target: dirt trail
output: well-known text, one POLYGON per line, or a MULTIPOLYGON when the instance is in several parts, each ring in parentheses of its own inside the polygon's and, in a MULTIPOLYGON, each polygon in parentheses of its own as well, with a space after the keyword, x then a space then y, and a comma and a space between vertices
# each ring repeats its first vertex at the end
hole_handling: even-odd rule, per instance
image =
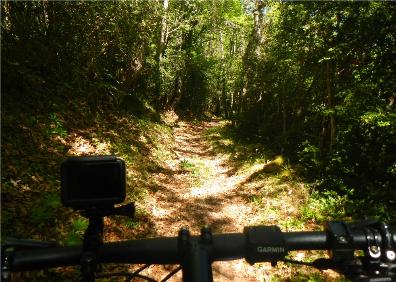
POLYGON ((157 175, 158 182, 162 186, 156 194, 157 200, 151 214, 160 222, 157 226, 158 233, 162 235, 169 234, 169 226, 172 225, 172 231, 177 230, 183 226, 187 226, 190 230, 198 232, 203 225, 209 225, 214 231, 229 232, 240 232, 244 225, 254 222, 254 208, 247 203, 242 191, 236 189, 245 181, 247 176, 232 174, 232 168, 227 167, 226 159, 215 154, 202 136, 204 130, 216 125, 216 122, 206 122, 200 125, 193 125, 181 122, 174 132, 176 141, 175 151, 177 158, 170 160, 168 164, 172 173, 161 173, 157 175), (192 176, 190 172, 184 170, 179 166, 183 161, 190 163, 198 163, 204 165, 205 175, 202 179, 192 176))
MULTIPOLYGON (((158 185, 157 190, 151 196, 145 206, 149 208, 150 217, 155 225, 154 229, 159 236, 176 236, 178 231, 182 227, 188 227, 192 234, 198 234, 201 227, 208 224, 214 233, 225 232, 242 232, 244 226, 251 225, 258 221, 258 213, 253 205, 248 202, 244 189, 240 189, 242 183, 246 181, 249 175, 235 174, 235 170, 227 165, 225 156, 217 155, 204 138, 203 133, 208 129, 217 125, 217 122, 204 122, 197 125, 180 121, 174 129, 175 143, 174 149, 175 157, 167 161, 167 168, 154 176, 158 185), (189 164, 200 167, 200 171, 205 171, 204 175, 196 175, 183 169, 182 163, 189 164)), ((213 264, 214 276, 214 281, 262 281, 266 276, 264 272, 266 267, 256 268, 249 265, 243 260, 224 262, 217 262, 213 264)), ((145 273, 161 278, 167 273, 157 267, 153 267, 145 273)), ((170 281, 180 281, 180 274, 170 281)))

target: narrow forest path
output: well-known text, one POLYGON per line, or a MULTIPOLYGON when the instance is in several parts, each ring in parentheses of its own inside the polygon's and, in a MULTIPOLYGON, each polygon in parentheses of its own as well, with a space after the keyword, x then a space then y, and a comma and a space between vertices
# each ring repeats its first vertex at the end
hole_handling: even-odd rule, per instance
POLYGON ((161 235, 175 234, 182 226, 187 227, 194 232, 198 232, 203 225, 208 225, 216 232, 241 232, 244 225, 253 223, 255 214, 253 206, 246 203, 246 196, 238 187, 246 180, 247 176, 234 174, 233 169, 227 166, 225 158, 216 154, 203 136, 204 131, 217 125, 217 122, 204 122, 198 125, 180 121, 174 131, 176 144, 174 150, 177 157, 168 161, 169 171, 155 175, 160 186, 152 203, 151 214, 156 220, 156 230, 161 235))
MULTIPOLYGON (((158 186, 151 192, 144 205, 150 216, 150 221, 154 224, 152 228, 158 236, 177 236, 178 230, 182 227, 188 227, 192 234, 198 235, 201 226, 208 225, 214 233, 227 232, 242 232, 244 226, 263 223, 263 212, 250 199, 261 192, 264 182, 260 182, 257 187, 248 186, 252 176, 264 166, 260 165, 252 166, 247 170, 243 170, 230 166, 229 156, 216 152, 204 135, 206 131, 220 125, 218 121, 194 123, 179 121, 174 128, 175 145, 174 149, 174 157, 166 161, 167 167, 160 172, 152 174, 158 186)), ((243 260, 213 263, 214 281, 268 281, 270 264, 263 264, 259 267, 253 267, 243 260)), ((284 201, 277 201, 276 204, 282 212, 278 212, 272 207, 273 213, 267 217, 274 225, 278 215, 292 214, 298 203, 306 196, 298 193, 294 193, 293 199, 289 204, 284 201)), ((173 267, 154 266, 145 271, 145 273, 158 279, 163 278, 173 267)), ((285 188, 284 184, 280 184, 268 192, 275 197, 280 193, 284 199, 291 195, 290 187, 285 188)), ((182 273, 178 273, 171 281, 180 281, 182 273)), ((265 224, 270 222, 264 220, 265 224)))

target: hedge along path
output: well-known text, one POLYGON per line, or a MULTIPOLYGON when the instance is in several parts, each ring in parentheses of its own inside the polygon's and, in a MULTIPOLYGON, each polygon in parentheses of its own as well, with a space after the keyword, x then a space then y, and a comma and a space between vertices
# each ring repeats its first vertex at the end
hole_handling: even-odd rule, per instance
MULTIPOLYGON (((275 224, 283 216, 289 217, 296 215, 298 203, 306 200, 305 189, 287 184, 279 184, 275 185, 268 179, 252 180, 252 176, 258 173, 263 167, 263 163, 250 166, 242 170, 232 166, 227 154, 217 153, 204 136, 206 131, 219 125, 218 121, 194 123, 180 121, 174 128, 174 135, 175 141, 173 158, 166 160, 166 168, 152 175, 157 185, 151 191, 143 204, 148 213, 156 236, 176 236, 180 228, 187 227, 193 235, 198 235, 203 225, 208 225, 213 233, 228 232, 242 232, 244 226, 259 224, 275 224), (274 193, 276 193, 276 199, 270 199, 264 208, 260 205, 254 204, 249 199, 262 197, 263 188, 267 190, 268 196, 275 198, 274 193), (266 213, 263 209, 271 211, 266 213)), ((269 264, 262 264, 258 267, 253 267, 243 260, 213 263, 214 281, 268 281, 272 271, 269 264)), ((164 277, 175 266, 151 266, 144 274, 160 279, 164 277)), ((180 272, 169 281, 182 281, 180 272)), ((283 268, 283 272, 288 272, 287 268, 283 268)))

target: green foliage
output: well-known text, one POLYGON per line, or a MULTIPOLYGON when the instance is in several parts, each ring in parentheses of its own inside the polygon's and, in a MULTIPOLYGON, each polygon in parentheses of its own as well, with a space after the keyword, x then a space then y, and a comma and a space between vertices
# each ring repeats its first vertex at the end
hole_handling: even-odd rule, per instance
POLYGON ((62 101, 75 97, 85 100, 93 112, 105 108, 118 107, 125 94, 139 96, 141 91, 146 87, 142 77, 143 72, 150 73, 149 66, 146 65, 145 56, 150 57, 150 53, 145 46, 153 40, 151 31, 156 25, 157 6, 154 1, 137 3, 123 1, 102 3, 78 1, 72 3, 60 2, 5 2, 1 4, 2 16, 2 67, 8 70, 2 77, 2 90, 6 90, 8 99, 21 98, 34 103, 36 98, 40 106, 51 106, 55 99, 62 101), (151 17, 143 17, 147 13, 151 17))
POLYGON ((389 214, 391 217, 395 203, 396 191, 394 190, 396 179, 393 168, 395 163, 396 155, 395 150, 396 130, 395 115, 392 113, 376 113, 370 112, 362 115, 358 121, 350 126, 350 129, 339 134, 339 140, 343 147, 338 147, 333 153, 327 164, 326 169, 327 176, 324 183, 325 187, 332 187, 343 193, 347 193, 347 191, 352 189, 356 192, 353 197, 358 202, 365 198, 368 203, 377 203, 373 205, 378 207, 378 213, 372 210, 367 212, 374 216, 384 216, 381 205, 389 206, 389 214))
POLYGON ((82 243, 83 236, 85 231, 88 227, 89 223, 87 219, 81 218, 77 218, 73 220, 72 221, 72 229, 69 233, 66 239, 65 244, 68 245, 77 245, 82 243))
POLYGON ((184 159, 180 161, 180 166, 183 170, 192 171, 195 167, 195 165, 187 160, 184 159))
POLYGON ((320 159, 320 149, 314 145, 310 144, 308 140, 305 140, 301 145, 301 147, 298 152, 299 162, 299 163, 303 165, 304 173, 305 176, 309 176, 315 178, 320 175, 321 167, 322 165, 320 159))
MULTIPOLYGON (((120 217, 118 218, 117 219, 117 224, 126 228, 127 229, 135 229, 141 226, 141 224, 138 219, 133 219, 125 217, 120 217)), ((141 212, 138 209, 137 213, 141 212)), ((139 216, 138 214, 137 216, 139 216)))
POLYGON ((66 137, 67 136, 67 132, 64 127, 62 122, 56 113, 51 113, 49 116, 48 128, 47 126, 46 131, 46 132, 48 136, 53 136, 53 135, 62 137, 66 137))
POLYGON ((341 220, 345 219, 346 215, 346 207, 349 202, 349 198, 346 196, 339 196, 336 192, 332 191, 326 191, 322 193, 314 191, 311 195, 307 203, 301 208, 302 220, 305 222, 314 222, 322 225, 325 221, 334 220, 341 220))
POLYGON ((31 214, 31 219, 32 223, 38 226, 39 228, 42 227, 50 222, 54 222, 57 216, 57 212, 58 210, 61 206, 60 198, 58 194, 56 193, 51 193, 49 194, 44 196, 42 200, 32 209, 31 214))
POLYGON ((92 113, 106 109, 119 109, 141 116, 147 113, 143 104, 146 100, 158 110, 173 108, 200 116, 207 111, 215 110, 219 114, 223 112, 230 117, 232 113, 232 108, 235 100, 232 88, 236 85, 241 71, 241 60, 252 18, 246 14, 240 1, 169 1, 169 7, 164 7, 162 1, 151 1, 88 2, 84 1, 64 2, 2 2, 2 67, 8 71, 2 74, 2 90, 7 93, 7 99, 23 99, 40 108, 47 108, 66 101, 71 104, 77 98, 84 101, 92 113))
MULTIPOLYGON (((244 58, 244 70, 242 80, 244 91, 239 110, 239 117, 236 123, 242 135, 259 140, 277 152, 286 154, 291 160, 300 162, 303 174, 318 182, 324 188, 352 198, 350 205, 361 201, 382 203, 388 207, 388 216, 394 217, 396 179, 394 173, 396 145, 394 103, 395 74, 394 61, 390 56, 395 48, 394 31, 396 27, 395 6, 389 3, 308 2, 304 3, 288 3, 268 2, 266 16, 256 21, 244 58)), ((370 211, 376 215, 383 214, 381 205, 376 205, 378 212, 370 211)))
MULTIPOLYGON (((307 282, 317 282, 326 281, 323 276, 319 273, 313 273, 308 276, 303 274, 298 273, 297 275, 292 277, 289 281, 302 282, 302 281, 307 282)), ((278 280, 284 278, 277 275, 273 277, 272 276, 270 281, 280 281, 278 280)), ((343 281, 341 280, 336 280, 339 281, 343 281)))
POLYGON ((171 31, 167 41, 160 44, 162 52, 157 58, 158 62, 157 92, 160 108, 176 108, 179 112, 193 114, 200 117, 207 111, 213 111, 217 114, 225 113, 230 114, 233 92, 232 88, 240 72, 241 59, 245 42, 244 34, 249 28, 249 17, 244 13, 240 1, 223 1, 205 2, 193 1, 189 2, 177 1, 170 1, 168 8, 163 16, 162 32, 167 30, 171 31))

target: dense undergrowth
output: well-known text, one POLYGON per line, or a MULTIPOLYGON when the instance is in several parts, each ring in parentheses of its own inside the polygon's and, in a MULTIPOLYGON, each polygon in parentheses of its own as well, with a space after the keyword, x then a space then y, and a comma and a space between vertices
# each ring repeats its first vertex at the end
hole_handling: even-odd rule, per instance
MULTIPOLYGON (((11 103, 3 104, 2 123, 2 237, 12 236, 47 240, 54 239, 70 245, 79 242, 87 225, 86 221, 71 210, 63 207, 60 200, 60 165, 68 156, 83 155, 116 155, 125 160, 127 169, 127 202, 138 201, 143 198, 152 183, 150 173, 160 170, 164 160, 170 152, 172 141, 171 128, 165 124, 145 118, 137 118, 129 114, 116 111, 92 111, 80 101, 67 104, 56 104, 42 109, 32 106, 11 103)), ((136 221, 126 220, 124 226, 140 230, 136 221)), ((144 210, 138 210, 137 216, 144 222, 148 222, 144 210)), ((112 236, 117 239, 124 231, 114 227, 112 236)))

